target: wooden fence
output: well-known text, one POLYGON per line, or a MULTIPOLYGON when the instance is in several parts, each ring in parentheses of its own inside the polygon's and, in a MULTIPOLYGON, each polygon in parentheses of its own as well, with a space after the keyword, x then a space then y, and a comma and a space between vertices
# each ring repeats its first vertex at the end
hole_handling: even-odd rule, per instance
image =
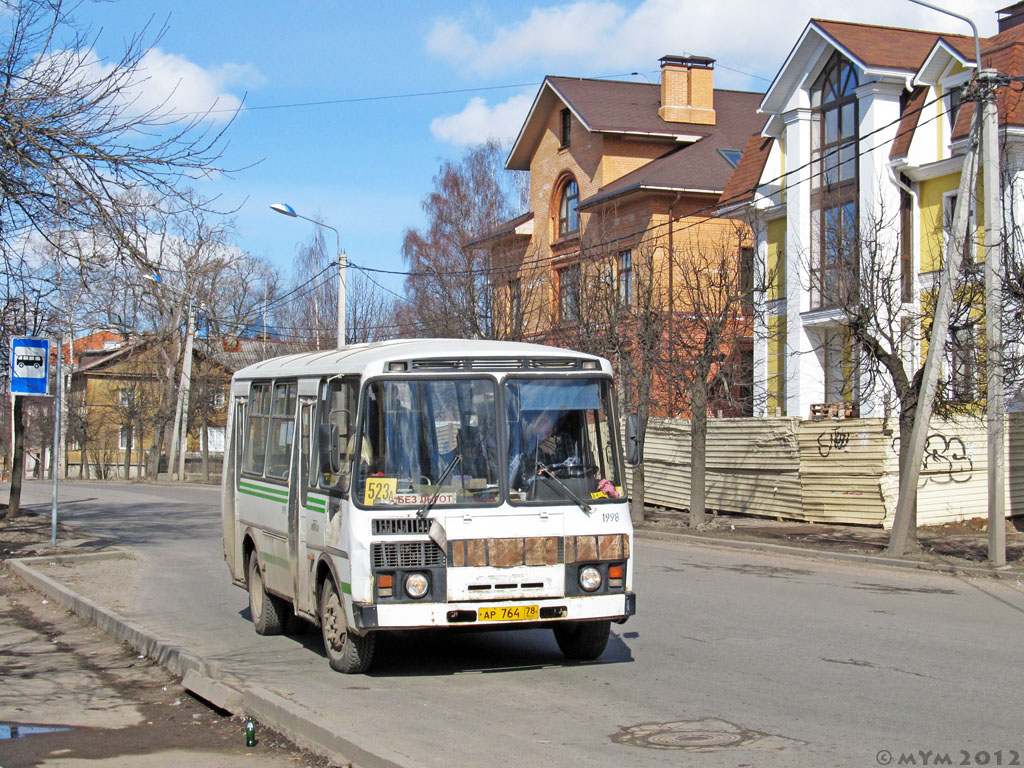
MULTIPOLYGON (((898 436, 891 421, 887 426, 881 419, 831 419, 813 422, 784 418, 764 419, 711 419, 707 428, 706 495, 709 509, 789 519, 891 527, 898 495, 898 436)), ((987 516, 987 452, 984 420, 934 421, 928 437, 918 491, 919 523, 931 524, 987 516)), ((685 510, 689 502, 690 430, 688 420, 654 419, 648 427, 645 450, 647 488, 645 498, 649 504, 685 510)), ((1010 414, 1007 431, 1006 474, 1007 516, 1024 514, 1024 414, 1010 414)))

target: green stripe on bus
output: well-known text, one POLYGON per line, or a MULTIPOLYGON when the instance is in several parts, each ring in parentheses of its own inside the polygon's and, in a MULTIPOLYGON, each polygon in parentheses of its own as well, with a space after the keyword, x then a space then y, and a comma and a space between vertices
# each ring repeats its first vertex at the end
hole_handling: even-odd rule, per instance
POLYGON ((286 502, 288 497, 287 491, 273 487, 240 481, 239 488, 241 492, 253 495, 258 495, 262 494, 261 498, 271 498, 275 500, 286 502))
POLYGON ((287 569, 289 566, 288 560, 265 552, 260 555, 268 564, 270 564, 287 569))
POLYGON ((327 505, 326 500, 312 497, 308 497, 306 506, 317 511, 325 512, 327 505))
POLYGON ((274 496, 264 493, 257 492, 246 488, 240 488, 240 493, 267 500, 284 503, 287 501, 287 497, 274 496))
POLYGON ((341 582, 340 587, 344 594, 351 595, 351 583, 341 582))
POLYGON ((240 487, 275 494, 287 496, 287 491, 276 486, 270 485, 259 484, 244 480, 239 481, 240 487))

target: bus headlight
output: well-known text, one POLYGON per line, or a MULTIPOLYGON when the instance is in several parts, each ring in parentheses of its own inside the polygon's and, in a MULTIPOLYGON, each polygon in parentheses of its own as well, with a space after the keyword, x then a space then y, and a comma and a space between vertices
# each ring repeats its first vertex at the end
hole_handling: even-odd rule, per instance
POLYGON ((602 580, 602 576, 600 570, 593 566, 584 566, 579 573, 579 583, 582 589, 588 592, 593 592, 600 588, 602 580))
POLYGON ((429 581, 426 575, 419 573, 408 574, 405 580, 405 591, 411 598, 418 599, 426 595, 429 589, 429 581))

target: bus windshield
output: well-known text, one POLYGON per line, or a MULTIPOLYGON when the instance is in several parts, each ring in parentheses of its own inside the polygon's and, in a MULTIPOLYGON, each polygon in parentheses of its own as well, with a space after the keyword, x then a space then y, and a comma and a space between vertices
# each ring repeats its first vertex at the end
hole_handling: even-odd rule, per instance
POLYGON ((496 384, 492 379, 459 379, 379 380, 366 387, 356 497, 366 506, 422 506, 432 499, 437 506, 491 504, 500 501, 498 449, 496 434, 496 384))
POLYGON ((612 407, 609 381, 602 379, 507 379, 504 384, 508 430, 508 477, 510 502, 542 500, 546 502, 573 503, 574 497, 589 503, 621 498, 622 493, 617 446, 611 428, 612 407))

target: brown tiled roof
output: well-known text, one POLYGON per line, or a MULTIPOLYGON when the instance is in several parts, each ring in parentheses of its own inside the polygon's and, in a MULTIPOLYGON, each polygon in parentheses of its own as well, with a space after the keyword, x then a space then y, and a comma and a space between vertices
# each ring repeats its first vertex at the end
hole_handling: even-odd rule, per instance
POLYGON ((697 190, 719 195, 732 175, 733 167, 717 150, 741 150, 746 144, 751 134, 761 131, 765 120, 756 110, 764 94, 716 89, 714 99, 716 126, 702 126, 706 135, 697 142, 680 147, 603 187, 594 195, 580 203, 581 209, 635 191, 663 190, 668 191, 697 190))
MULTIPOLYGON (((1019 76, 1024 74, 1024 25, 1018 25, 981 41, 983 68, 995 68, 1001 75, 1019 76)), ((999 87, 999 121, 1001 125, 1024 126, 1024 95, 1013 87, 999 87)), ((956 124, 951 137, 956 140, 966 137, 969 132, 974 109, 974 102, 964 102, 959 112, 956 124)))
POLYGON ((774 140, 769 137, 764 137, 759 134, 755 134, 749 138, 741 158, 724 189, 721 198, 720 203, 724 206, 736 205, 753 199, 755 189, 760 182, 774 140))
POLYGON ((890 160, 906 157, 908 153, 917 127, 928 90, 927 86, 919 86, 914 89, 903 110, 896 136, 891 147, 889 156, 890 160))
MULTIPOLYGON (((660 103, 660 85, 654 84, 551 76, 546 80, 571 108, 576 112, 593 132, 624 132, 636 134, 658 134, 666 136, 689 135, 705 135, 714 129, 710 126, 669 122, 662 119, 658 114, 660 103)), ((718 90, 715 95, 717 111, 718 90)))
POLYGON ((970 59, 974 58, 973 38, 962 35, 943 34, 920 30, 870 25, 848 22, 812 19, 813 23, 832 38, 857 59, 869 67, 910 71, 917 71, 922 65, 938 39, 941 38, 963 55, 970 59))

